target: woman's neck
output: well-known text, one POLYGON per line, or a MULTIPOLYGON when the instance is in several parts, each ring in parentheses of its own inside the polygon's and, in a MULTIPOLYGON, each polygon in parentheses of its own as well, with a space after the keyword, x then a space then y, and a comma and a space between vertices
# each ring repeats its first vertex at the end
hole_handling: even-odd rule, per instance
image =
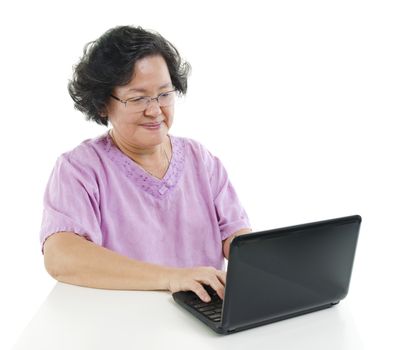
POLYGON ((147 148, 142 148, 128 143, 116 136, 116 135, 112 129, 109 133, 112 140, 116 147, 122 152, 143 168, 147 172, 155 177, 162 178, 168 169, 170 163, 171 153, 171 148, 170 141, 168 137, 160 144, 147 148))

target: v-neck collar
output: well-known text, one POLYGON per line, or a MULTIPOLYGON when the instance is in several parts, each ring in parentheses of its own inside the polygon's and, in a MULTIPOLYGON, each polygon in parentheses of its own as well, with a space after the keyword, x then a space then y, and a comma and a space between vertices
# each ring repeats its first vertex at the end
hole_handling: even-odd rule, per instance
POLYGON ((146 171, 129 157, 116 147, 108 131, 101 139, 104 144, 104 148, 111 160, 123 171, 126 176, 134 181, 137 186, 157 198, 163 198, 175 187, 183 171, 185 159, 184 154, 185 147, 183 139, 169 135, 172 148, 172 154, 170 163, 164 177, 160 179, 152 175, 146 171))

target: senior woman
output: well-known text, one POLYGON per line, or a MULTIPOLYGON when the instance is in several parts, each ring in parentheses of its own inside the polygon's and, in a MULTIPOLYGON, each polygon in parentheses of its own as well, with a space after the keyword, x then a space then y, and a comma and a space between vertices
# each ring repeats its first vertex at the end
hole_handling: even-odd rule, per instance
POLYGON ((85 141, 72 150, 59 156, 45 191, 43 220, 40 234, 46 270, 58 281, 95 288, 135 290, 192 290, 204 301, 211 300, 203 285, 209 285, 223 298, 226 273, 223 269, 224 257, 228 258, 230 242, 234 237, 251 231, 247 216, 221 162, 200 144, 193 140, 168 134, 173 122, 176 95, 186 93, 189 64, 182 60, 174 46, 157 33, 145 30, 139 27, 123 26, 111 29, 85 47, 83 56, 76 67, 68 88, 76 108, 84 113, 88 119, 112 128, 101 136, 85 141))

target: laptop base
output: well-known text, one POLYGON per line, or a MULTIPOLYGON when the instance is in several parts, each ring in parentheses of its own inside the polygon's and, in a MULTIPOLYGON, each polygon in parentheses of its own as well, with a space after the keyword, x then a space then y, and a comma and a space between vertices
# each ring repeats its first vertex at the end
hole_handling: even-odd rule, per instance
POLYGON ((195 294, 191 292, 177 292, 173 293, 173 297, 176 302, 186 309, 211 329, 217 333, 222 335, 226 335, 231 334, 253 328, 280 321, 310 313, 322 310, 327 309, 338 304, 340 302, 338 301, 305 310, 298 312, 277 317, 273 317, 267 320, 231 329, 224 328, 220 322, 214 322, 207 317, 197 311, 186 303, 187 298, 188 299, 195 294))

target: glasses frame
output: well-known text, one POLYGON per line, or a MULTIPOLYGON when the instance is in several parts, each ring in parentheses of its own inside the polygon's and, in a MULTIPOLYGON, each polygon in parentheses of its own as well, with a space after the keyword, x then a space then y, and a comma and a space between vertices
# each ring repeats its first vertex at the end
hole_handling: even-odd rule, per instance
POLYGON ((111 94, 110 93, 110 97, 114 98, 116 100, 125 105, 125 109, 127 107, 127 103, 130 102, 134 102, 137 100, 141 99, 145 99, 147 100, 147 104, 145 108, 141 110, 138 111, 140 112, 145 111, 150 105, 153 100, 157 100, 156 101, 159 107, 168 107, 166 106, 161 106, 160 103, 159 98, 163 95, 167 94, 174 93, 178 90, 174 89, 169 91, 163 92, 159 94, 155 97, 147 96, 142 96, 129 98, 125 100, 123 100, 111 94))

